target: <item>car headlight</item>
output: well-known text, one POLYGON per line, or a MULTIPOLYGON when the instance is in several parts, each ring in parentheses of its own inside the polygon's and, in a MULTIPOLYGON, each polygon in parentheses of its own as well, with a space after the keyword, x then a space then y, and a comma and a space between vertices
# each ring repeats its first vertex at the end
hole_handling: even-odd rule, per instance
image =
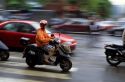
POLYGON ((65 42, 62 44, 67 45, 71 45, 73 43, 69 41, 65 42))

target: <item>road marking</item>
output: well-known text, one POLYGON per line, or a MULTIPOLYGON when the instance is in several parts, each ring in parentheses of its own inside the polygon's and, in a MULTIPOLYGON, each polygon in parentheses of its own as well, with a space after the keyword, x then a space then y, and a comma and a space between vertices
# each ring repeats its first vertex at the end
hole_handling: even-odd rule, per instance
POLYGON ((73 72, 78 71, 78 68, 71 68, 71 70, 69 71, 73 72))
POLYGON ((0 77, 0 82, 43 82, 45 81, 41 81, 31 80, 22 79, 10 78, 0 77))
POLYGON ((25 58, 13 56, 10 56, 9 60, 10 59, 15 59, 24 60, 25 58))
POLYGON ((15 74, 26 75, 34 76, 43 77, 53 78, 62 79, 71 79, 70 75, 69 77, 68 74, 55 73, 47 72, 39 71, 29 70, 23 69, 22 71, 22 69, 8 68, 4 67, 0 67, 0 72, 9 73, 15 74))
MULTIPOLYGON (((31 69, 27 69, 27 67, 26 63, 15 62, 11 62, 5 61, 7 62, 1 61, 0 64, 1 65, 0 68, 0 72, 8 73, 15 74, 28 75, 32 76, 45 77, 51 78, 64 79, 72 79, 70 75, 68 74, 66 74, 59 72, 58 71, 61 71, 57 69, 58 66, 57 67, 54 66, 41 65, 37 66, 36 69, 32 69, 31 71, 31 69), (55 71, 55 73, 53 72, 45 71, 43 70, 42 72, 42 69, 45 69, 55 71), (38 69, 37 68, 39 69, 41 70, 36 70, 38 69), (58 70, 56 71, 56 69, 58 70)), ((77 69, 79 68, 73 68, 69 71, 72 72, 79 70, 77 69)))
MULTIPOLYGON (((6 61, 8 62, 2 61, 1 60, 0 65, 3 65, 14 66, 23 67, 27 67, 29 66, 25 63, 17 62, 12 62, 8 61, 10 62, 6 61)), ((36 68, 38 67, 41 68, 39 67, 44 68, 55 69, 59 70, 57 69, 62 69, 58 67, 60 66, 55 66, 43 65, 37 65, 36 68)), ((70 72, 73 72, 78 71, 78 68, 74 67, 73 66, 70 70, 70 72)))
POLYGON ((2 61, 1 60, 0 65, 4 65, 13 66, 23 67, 27 67, 26 63, 14 62, 10 62, 6 61, 5 63, 5 61, 2 61))

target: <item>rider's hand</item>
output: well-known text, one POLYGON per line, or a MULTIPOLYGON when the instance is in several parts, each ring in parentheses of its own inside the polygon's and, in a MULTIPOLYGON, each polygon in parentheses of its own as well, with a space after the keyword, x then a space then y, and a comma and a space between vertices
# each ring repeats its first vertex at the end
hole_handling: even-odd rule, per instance
POLYGON ((50 42, 53 42, 54 40, 55 39, 50 39, 50 42))
POLYGON ((55 37, 51 37, 52 41, 55 37))
POLYGON ((53 44, 53 39, 50 39, 49 44, 53 44))

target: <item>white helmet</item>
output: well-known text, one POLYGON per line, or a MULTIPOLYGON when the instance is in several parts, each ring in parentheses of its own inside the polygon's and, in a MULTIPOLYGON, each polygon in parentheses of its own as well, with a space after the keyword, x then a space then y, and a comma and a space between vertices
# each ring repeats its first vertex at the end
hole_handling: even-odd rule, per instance
POLYGON ((45 24, 46 25, 48 23, 47 20, 42 20, 41 19, 40 24, 45 24))

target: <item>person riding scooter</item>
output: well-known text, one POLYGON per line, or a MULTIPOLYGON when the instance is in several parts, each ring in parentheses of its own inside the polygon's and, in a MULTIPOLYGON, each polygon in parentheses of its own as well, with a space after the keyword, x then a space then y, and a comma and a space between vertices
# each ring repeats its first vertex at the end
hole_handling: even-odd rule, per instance
POLYGON ((37 46, 45 50, 46 52, 44 55, 44 60, 46 64, 51 64, 48 59, 51 57, 49 56, 52 56, 55 50, 55 48, 53 46, 49 45, 49 42, 53 40, 52 39, 55 37, 53 35, 53 37, 48 35, 45 30, 45 28, 48 23, 46 20, 41 20, 40 23, 40 29, 37 30, 36 39, 37 46))

